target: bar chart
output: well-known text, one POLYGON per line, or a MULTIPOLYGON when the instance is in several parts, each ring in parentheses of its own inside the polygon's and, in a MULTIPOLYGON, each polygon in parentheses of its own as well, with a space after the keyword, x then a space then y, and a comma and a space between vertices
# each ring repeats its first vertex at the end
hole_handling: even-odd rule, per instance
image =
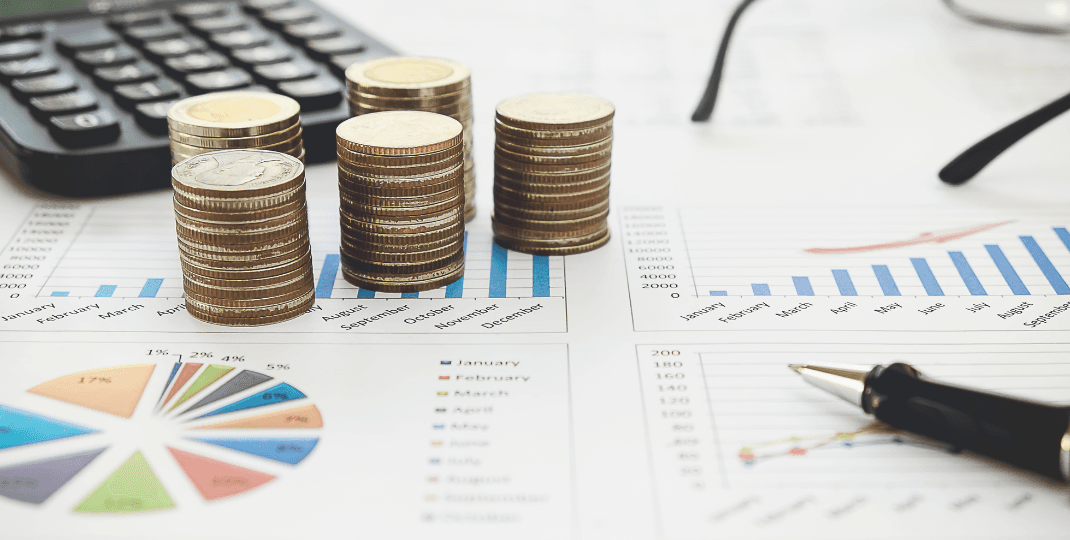
POLYGON ((978 311, 1002 312, 1025 301, 1035 312, 1046 306, 1058 307, 1070 293, 1070 215, 1058 208, 999 213, 962 209, 934 209, 921 213, 882 208, 865 209, 741 208, 713 212, 701 209, 638 207, 622 211, 622 227, 628 243, 628 270, 636 327, 644 317, 652 328, 687 327, 714 328, 746 318, 750 322, 777 314, 782 321, 810 318, 828 304, 829 310, 844 306, 856 315, 888 306, 906 312, 930 309, 925 315, 964 309, 983 303, 978 311), (765 314, 722 321, 716 316, 683 317, 713 303, 724 311, 752 308, 765 314), (811 315, 781 314, 785 309, 811 310, 811 315))
MULTIPOLYGON (((106 205, 52 205, 35 208, 0 256, 4 267, 0 288, 9 292, 4 303, 35 305, 33 301, 49 299, 48 310, 59 310, 68 305, 102 311, 103 320, 121 316, 128 320, 170 316, 183 311, 183 280, 172 214, 119 201, 106 205), (143 315, 126 316, 138 309, 143 315)), ((565 279, 564 258, 526 255, 494 245, 489 224, 469 223, 464 236, 465 272, 461 279, 437 289, 415 293, 383 293, 364 289, 345 281, 340 263, 337 212, 327 202, 309 207, 324 209, 309 214, 316 302, 314 310, 326 312, 317 324, 339 331, 413 331, 425 326, 437 331, 505 331, 494 315, 501 314, 515 331, 563 331, 565 323, 565 279), (387 321, 387 315, 406 311, 425 311, 418 324, 399 316, 387 321), (360 311, 367 311, 371 321, 341 324, 360 311), (460 320, 449 319, 444 313, 456 313, 460 320)))

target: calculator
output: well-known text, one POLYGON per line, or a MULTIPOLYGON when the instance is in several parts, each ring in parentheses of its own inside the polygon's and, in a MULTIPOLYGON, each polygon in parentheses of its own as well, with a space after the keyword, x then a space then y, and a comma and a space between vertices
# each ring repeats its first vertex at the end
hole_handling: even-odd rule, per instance
POLYGON ((166 0, 1 0, 0 13, 0 162, 5 170, 42 191, 73 197, 103 196, 169 187, 171 163, 167 122, 169 105, 186 96, 245 88, 285 94, 300 103, 306 161, 311 163, 335 160, 334 127, 349 116, 343 70, 354 63, 394 54, 393 50, 309 0, 170 1, 166 0))

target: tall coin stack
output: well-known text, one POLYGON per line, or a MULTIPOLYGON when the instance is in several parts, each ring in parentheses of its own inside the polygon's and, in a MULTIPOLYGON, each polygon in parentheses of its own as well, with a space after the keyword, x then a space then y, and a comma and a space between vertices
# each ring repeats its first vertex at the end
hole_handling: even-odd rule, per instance
POLYGON ((475 185, 474 164, 471 153, 472 147, 472 108, 470 70, 461 64, 441 59, 408 57, 388 57, 352 65, 346 71, 350 112, 354 116, 368 113, 398 110, 420 110, 449 116, 462 124, 464 128, 463 155, 464 159, 465 221, 470 221, 475 215, 475 185))
POLYGON ((249 91, 232 91, 213 93, 191 97, 177 102, 169 109, 168 118, 172 162, 176 163, 203 153, 225 149, 256 149, 276 151, 290 155, 303 161, 305 153, 303 146, 299 104, 291 98, 277 94, 249 91))
POLYGON ((339 177, 341 228, 341 255, 344 279, 368 290, 387 292, 416 292, 440 287, 459 279, 464 273, 464 206, 462 138, 462 125, 455 120, 438 114, 416 111, 396 111, 361 115, 341 123, 336 130, 339 177))
POLYGON ((276 152, 256 150, 225 150, 203 154, 183 161, 172 167, 174 204, 187 311, 196 318, 210 323, 233 326, 256 326, 283 321, 301 315, 314 304, 314 290, 305 196, 304 165, 298 158, 276 152))
POLYGON ((504 100, 496 108, 496 131, 493 229, 496 243, 511 250, 538 255, 566 255, 590 251, 607 243, 610 235, 607 223, 609 208, 610 165, 614 108, 610 102, 599 98, 574 94, 534 94, 504 100))

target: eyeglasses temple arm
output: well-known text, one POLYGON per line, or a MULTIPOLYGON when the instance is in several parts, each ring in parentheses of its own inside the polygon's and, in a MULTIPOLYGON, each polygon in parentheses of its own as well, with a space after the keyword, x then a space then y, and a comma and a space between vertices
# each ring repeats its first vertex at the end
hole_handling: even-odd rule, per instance
POLYGON ((712 72, 703 95, 691 118, 692 122, 707 122, 711 117, 717 97, 729 42, 735 27, 742 14, 755 0, 743 0, 736 8, 728 22, 720 43, 712 72))
POLYGON ((1070 94, 1067 94, 992 134, 974 145, 948 163, 939 173, 939 178, 946 183, 956 185, 964 183, 973 177, 1004 151, 1036 129, 1070 109, 1070 94))

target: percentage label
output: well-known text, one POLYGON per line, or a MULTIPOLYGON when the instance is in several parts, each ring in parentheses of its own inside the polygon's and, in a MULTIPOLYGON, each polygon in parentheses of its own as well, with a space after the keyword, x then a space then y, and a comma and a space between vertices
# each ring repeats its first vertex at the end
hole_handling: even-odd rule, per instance
POLYGON ((269 370, 289 370, 291 365, 286 364, 267 364, 266 369, 269 370))
POLYGON ((261 397, 265 400, 274 400, 272 399, 286 400, 288 397, 288 395, 284 393, 264 393, 261 397))
POLYGON ((291 445, 278 445, 276 449, 277 453, 294 452, 302 452, 304 451, 303 447, 299 446, 291 445))
POLYGON ((213 353, 211 352, 192 352, 191 357, 195 359, 198 358, 213 358, 213 353))
POLYGON ((244 362, 245 360, 243 356, 226 356, 222 358, 221 357, 221 361, 226 362, 244 362))
POLYGON ((113 381, 110 377, 83 377, 79 379, 79 384, 110 383, 113 381))
POLYGON ((147 354, 148 355, 168 355, 169 351, 168 350, 160 349, 157 349, 153 350, 149 350, 147 354))
POLYGON ((286 418, 286 422, 309 423, 309 417, 305 416, 289 416, 286 418))

